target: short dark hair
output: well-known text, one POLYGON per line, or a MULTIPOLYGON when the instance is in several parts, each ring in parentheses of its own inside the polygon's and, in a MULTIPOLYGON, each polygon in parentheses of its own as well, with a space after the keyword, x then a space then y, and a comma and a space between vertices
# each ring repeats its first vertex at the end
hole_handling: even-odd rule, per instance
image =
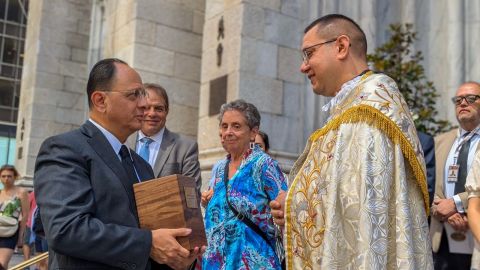
POLYGON ((89 77, 87 84, 87 93, 89 108, 91 109, 93 105, 91 99, 92 94, 95 90, 108 91, 110 87, 114 77, 116 70, 115 63, 127 65, 128 67, 128 64, 122 60, 115 58, 109 58, 98 61, 93 67, 90 72, 89 77))
MULTIPOLYGON (((357 48, 358 52, 362 54, 362 56, 366 56, 367 52, 367 41, 366 36, 364 32, 361 28, 355 21, 348 17, 344 15, 340 14, 329 14, 317 19, 310 24, 305 28, 304 33, 306 33, 317 25, 321 25, 325 26, 330 24, 334 24, 339 22, 343 22, 352 27, 353 33, 350 33, 349 38, 352 39, 352 43, 353 43, 352 47, 357 48)), ((319 35, 322 29, 319 28, 319 35)), ((335 33, 339 35, 343 33, 335 33)), ((342 34, 347 34, 346 32, 342 34)), ((327 38, 332 38, 331 36, 327 38)))
POLYGON ((164 99, 166 107, 167 108, 165 108, 168 113, 169 109, 169 101, 168 96, 166 91, 161 85, 153 83, 144 83, 144 87, 146 90, 150 89, 154 91, 160 96, 164 99))
POLYGON ((1 167, 0 168, 0 175, 3 171, 7 170, 12 171, 14 174, 14 179, 17 179, 19 177, 19 173, 18 172, 14 166, 9 164, 6 164, 1 167))
POLYGON ((267 134, 264 132, 263 131, 259 131, 258 134, 261 136, 265 146, 265 152, 268 152, 270 148, 269 142, 269 138, 267 134))

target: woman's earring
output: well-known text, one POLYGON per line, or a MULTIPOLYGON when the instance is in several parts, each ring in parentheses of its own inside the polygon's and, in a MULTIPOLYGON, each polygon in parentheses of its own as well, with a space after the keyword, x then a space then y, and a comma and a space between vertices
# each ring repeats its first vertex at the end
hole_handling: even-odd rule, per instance
POLYGON ((250 142, 249 147, 252 151, 253 150, 255 146, 255 142, 250 142))

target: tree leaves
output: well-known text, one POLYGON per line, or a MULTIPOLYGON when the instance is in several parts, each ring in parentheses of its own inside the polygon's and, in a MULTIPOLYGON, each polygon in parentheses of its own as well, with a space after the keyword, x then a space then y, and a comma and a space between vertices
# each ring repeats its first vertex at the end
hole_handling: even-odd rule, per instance
POLYGON ((391 38, 381 46, 375 49, 374 53, 367 55, 367 59, 370 65, 374 70, 382 72, 390 76, 396 81, 400 91, 403 94, 412 114, 417 130, 433 135, 450 130, 452 126, 448 121, 436 119, 438 112, 435 107, 436 100, 439 97, 432 81, 429 81, 425 74, 424 68, 421 64, 423 56, 421 51, 415 52, 412 47, 413 43, 417 40, 417 33, 413 31, 413 24, 390 24, 391 38))

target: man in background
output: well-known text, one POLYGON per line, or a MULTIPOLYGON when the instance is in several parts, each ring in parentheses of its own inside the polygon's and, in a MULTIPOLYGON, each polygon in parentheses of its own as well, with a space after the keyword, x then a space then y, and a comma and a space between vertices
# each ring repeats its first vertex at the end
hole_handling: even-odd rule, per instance
POLYGON ((147 82, 144 86, 147 93, 145 110, 141 130, 129 137, 127 144, 133 149, 150 164, 156 177, 161 177, 174 174, 178 174, 186 176, 192 177, 196 180, 198 194, 200 194, 201 178, 201 174, 198 157, 198 144, 192 140, 181 135, 170 131, 165 127, 167 116, 169 112, 169 100, 166 90, 160 85, 147 82))
POLYGON ((432 207, 432 216, 430 230, 435 261, 435 269, 470 269, 473 249, 473 237, 468 227, 467 209, 468 207, 467 192, 465 192, 465 183, 467 174, 479 148, 480 102, 480 84, 476 82, 466 82, 460 86, 452 100, 455 105, 455 110, 459 128, 450 131, 435 137, 436 173, 436 181, 434 201, 432 207))
MULTIPOLYGON (((40 255, 40 254, 48 251, 48 247, 47 242, 44 237, 37 234, 33 231, 34 225, 34 214, 37 207, 34 190, 29 193, 29 202, 30 204, 29 213, 26 225, 26 229, 24 237, 24 243, 23 248, 24 260, 29 260, 33 248, 35 256, 40 255)), ((48 261, 49 260, 45 259, 40 261, 37 265, 39 270, 48 270, 48 261)))
POLYGON ((429 197, 429 202, 431 206, 434 197, 435 183, 435 149, 434 138, 430 135, 426 133, 418 131, 417 133, 419 138, 420 144, 421 144, 424 155, 426 165, 427 175, 427 182, 429 197))

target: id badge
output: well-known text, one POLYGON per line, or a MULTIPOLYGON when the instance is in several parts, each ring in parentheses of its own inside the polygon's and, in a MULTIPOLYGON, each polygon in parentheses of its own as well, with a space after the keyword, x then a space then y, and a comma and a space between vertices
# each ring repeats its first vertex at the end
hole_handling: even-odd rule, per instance
POLYGON ((453 182, 453 183, 457 182, 459 167, 459 165, 453 164, 455 165, 450 165, 448 169, 448 177, 447 181, 449 182, 453 182))

